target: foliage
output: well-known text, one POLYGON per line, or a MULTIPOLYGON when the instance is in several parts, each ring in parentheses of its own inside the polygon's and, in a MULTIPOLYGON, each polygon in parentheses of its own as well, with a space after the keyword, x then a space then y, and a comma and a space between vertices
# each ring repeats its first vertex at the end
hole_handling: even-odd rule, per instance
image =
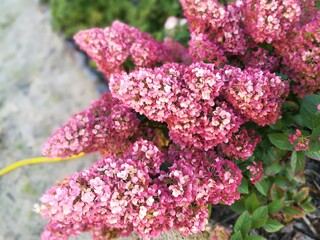
POLYGON ((157 38, 161 38, 163 34, 161 31, 166 19, 170 16, 181 16, 181 8, 177 0, 137 0, 139 1, 129 0, 114 1, 110 0, 79 0, 75 1, 61 0, 50 0, 53 26, 55 30, 63 33, 67 38, 71 38, 75 33, 81 30, 93 27, 104 27, 111 24, 113 20, 117 19, 139 28, 144 31, 154 34, 157 38))
MULTIPOLYGON (((91 104, 89 108, 76 114, 63 126, 54 133, 44 146, 43 153, 50 157, 68 157, 81 153, 100 152, 101 158, 87 170, 76 173, 50 189, 41 199, 41 204, 37 209, 42 215, 50 220, 42 236, 43 239, 58 239, 61 235, 65 238, 87 231, 92 231, 94 239, 110 239, 135 233, 142 238, 156 238, 164 231, 176 230, 183 235, 191 235, 204 231, 210 213, 211 205, 226 204, 239 214, 230 239, 259 240, 271 233, 279 231, 287 222, 300 218, 315 210, 304 175, 305 161, 320 160, 320 106, 319 63, 320 15, 313 1, 282 0, 272 1, 245 1, 223 5, 214 0, 200 1, 180 0, 190 31, 189 48, 169 37, 162 41, 156 41, 152 36, 116 20, 106 29, 97 28, 81 31, 74 37, 75 41, 96 63, 99 69, 108 79, 110 91, 91 104)), ((219 229, 212 239, 228 238, 228 231, 219 229)))
POLYGON ((241 239, 236 237, 241 233, 242 238, 246 239, 250 231, 258 228, 262 228, 268 233, 276 232, 293 219, 301 218, 310 212, 314 212, 315 208, 312 204, 309 195, 309 188, 306 184, 304 173, 305 162, 308 157, 319 160, 318 157, 320 153, 319 126, 314 124, 320 116, 317 107, 320 103, 319 95, 309 95, 300 100, 289 97, 282 107, 282 118, 267 128, 260 130, 262 137, 265 141, 258 145, 253 156, 256 160, 264 162, 265 175, 262 181, 256 184, 251 184, 246 181, 245 186, 239 189, 243 194, 241 199, 231 206, 233 210, 241 214, 236 222, 233 236, 237 239, 241 239), (297 129, 304 133, 298 137, 297 141, 291 143, 289 139, 297 129), (299 143, 304 143, 308 141, 307 150, 299 149, 299 143))

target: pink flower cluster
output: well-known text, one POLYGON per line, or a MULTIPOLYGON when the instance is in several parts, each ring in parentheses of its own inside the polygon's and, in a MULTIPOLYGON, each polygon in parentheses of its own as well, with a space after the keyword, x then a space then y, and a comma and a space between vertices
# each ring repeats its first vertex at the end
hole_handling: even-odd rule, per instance
POLYGON ((242 61, 245 65, 246 68, 250 67, 251 68, 257 68, 266 71, 266 70, 272 72, 276 71, 279 67, 281 58, 275 54, 265 49, 261 48, 255 48, 257 49, 252 49, 244 54, 242 61))
POLYGON ((260 43, 266 42, 269 43, 279 40, 285 39, 287 33, 291 31, 299 21, 301 13, 301 8, 298 0, 278 0, 274 1, 262 0, 243 0, 242 7, 243 14, 245 23, 245 30, 251 37, 255 42, 260 43))
POLYGON ((261 181, 263 177, 263 172, 264 174, 262 162, 253 162, 253 164, 246 167, 249 171, 251 176, 250 179, 253 185, 261 181))
POLYGON ((194 61, 203 61, 215 63, 218 66, 227 62, 225 55, 231 55, 244 54, 247 47, 247 41, 244 35, 244 31, 241 27, 242 19, 240 8, 234 4, 230 4, 225 8, 219 4, 217 0, 196 1, 186 0, 180 0, 181 3, 184 10, 184 14, 190 25, 191 39, 189 43, 189 49, 191 56, 194 61))
MULTIPOLYGON (((169 37, 162 42, 154 40, 152 36, 118 21, 104 29, 95 28, 79 32, 75 37, 76 42, 95 62, 108 79, 111 92, 103 95, 101 99, 92 103, 88 109, 76 114, 49 139, 43 148, 43 153, 50 157, 69 157, 80 153, 101 152, 101 159, 87 170, 76 173, 50 189, 41 199, 42 204, 36 209, 49 221, 41 239, 60 240, 91 230, 93 239, 110 239, 135 233, 142 238, 158 237, 162 232, 177 229, 184 235, 193 234, 204 230, 208 217, 207 204, 231 204, 241 196, 238 191, 243 175, 233 160, 245 160, 251 157, 261 138, 256 131, 247 126, 264 126, 275 123, 280 115, 281 106, 289 92, 289 81, 282 81, 274 72, 287 74, 295 92, 301 97, 308 93, 314 93, 320 90, 319 71, 320 48, 319 13, 316 9, 314 0, 238 0, 234 3, 222 5, 216 0, 180 0, 190 28, 189 49, 169 37), (132 71, 128 69, 133 62, 134 67, 132 71)), ((247 167, 251 181, 254 185, 264 177, 262 162, 254 162, 247 167)), ((295 133, 288 136, 297 151, 308 149, 308 141, 297 128, 295 133)))
POLYGON ((307 94, 315 93, 320 91, 320 46, 319 48, 320 40, 320 33, 319 29, 320 21, 320 12, 311 22, 307 24, 293 34, 290 39, 275 44, 276 49, 283 57, 283 63, 288 67, 285 70, 291 78, 297 84, 293 89, 295 93, 301 97, 307 94))
POLYGON ((100 70, 108 77, 113 73, 123 69, 123 66, 127 60, 131 59, 136 67, 152 67, 159 63, 188 60, 187 49, 179 43, 169 39, 167 42, 162 42, 154 40, 152 36, 137 29, 116 20, 111 26, 104 29, 96 28, 81 31, 73 37, 80 48, 84 51, 96 62, 100 70))
POLYGON ((228 143, 224 143, 220 145, 220 149, 222 153, 228 157, 235 159, 240 159, 244 160, 252 156, 256 146, 261 140, 261 136, 257 135, 256 134, 254 130, 250 129, 251 130, 246 130, 245 128, 241 128, 239 132, 235 133, 229 141, 228 143))
POLYGON ((309 148, 309 139, 302 135, 301 131, 298 129, 296 129, 296 133, 294 134, 289 134, 289 139, 288 137, 289 142, 293 145, 295 150, 297 151, 308 150, 309 148))
POLYGON ((94 239, 104 239, 103 236, 110 236, 127 235, 134 231, 141 237, 158 237, 162 231, 177 229, 184 235, 193 234, 204 230, 208 218, 207 204, 222 202, 230 205, 241 196, 237 191, 242 178, 242 174, 239 168, 232 162, 218 157, 213 153, 183 151, 176 149, 169 152, 169 159, 173 162, 166 173, 160 167, 165 161, 164 154, 152 143, 141 139, 133 144, 132 148, 121 157, 116 157, 109 155, 103 157, 89 169, 73 175, 50 189, 41 199, 42 205, 37 207, 38 211, 45 217, 51 220, 42 236, 43 239, 65 239, 70 236, 92 230, 94 239))
POLYGON ((287 94, 287 84, 281 80, 282 79, 269 72, 256 69, 248 68, 242 72, 239 68, 229 67, 224 71, 224 73, 229 83, 226 92, 226 99, 247 118, 252 120, 262 126, 271 124, 275 122, 279 116, 280 108, 282 104, 283 98, 285 98, 287 94))
POLYGON ((305 95, 318 92, 320 88, 319 61, 319 33, 318 29, 320 16, 315 6, 315 0, 276 0, 272 1, 264 0, 238 0, 225 6, 220 5, 217 0, 194 1, 188 0, 180 0, 184 10, 184 14, 190 25, 190 35, 189 50, 192 60, 213 63, 217 66, 222 66, 229 64, 240 67, 248 67, 271 71, 280 71, 288 75, 296 84, 293 88, 295 93, 301 97, 305 95))
POLYGON ((124 73, 114 75, 110 80, 110 88, 113 95, 129 107, 155 121, 159 121, 168 123, 170 139, 184 147, 193 147, 200 149, 208 150, 222 143, 227 143, 232 136, 246 120, 252 120, 262 126, 275 122, 279 115, 281 103, 286 95, 286 84, 273 74, 256 69, 249 68, 243 71, 236 67, 227 67, 217 70, 213 64, 195 63, 188 66, 175 64, 166 64, 161 67, 152 69, 141 68, 128 74, 124 73))
POLYGON ((82 153, 80 152, 88 153, 96 151, 118 153, 124 152, 130 145, 128 138, 138 134, 139 121, 134 111, 122 104, 116 99, 112 98, 111 93, 106 93, 98 100, 91 104, 90 108, 74 115, 66 124, 59 129, 55 131, 51 137, 46 143, 43 148, 43 154, 49 157, 68 157, 82 153))

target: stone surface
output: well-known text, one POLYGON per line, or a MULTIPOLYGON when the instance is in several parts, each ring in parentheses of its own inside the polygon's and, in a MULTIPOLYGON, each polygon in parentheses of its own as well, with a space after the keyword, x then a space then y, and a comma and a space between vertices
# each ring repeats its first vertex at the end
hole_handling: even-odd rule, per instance
MULTIPOLYGON (((50 24, 50 15, 46 7, 40 7, 36 1, 30 0, 0 0, 0 142, 0 169, 21 159, 41 156, 41 147, 44 142, 55 129, 67 121, 70 115, 83 109, 99 96, 96 82, 85 68, 80 55, 58 35, 52 32, 50 24)), ((75 160, 58 163, 42 164, 23 167, 0 177, 0 240, 33 240, 40 239, 40 235, 46 222, 37 213, 33 212, 33 206, 44 192, 57 181, 73 173, 89 166, 98 157, 94 155, 75 160)), ((88 236, 74 239, 91 239, 88 236)))

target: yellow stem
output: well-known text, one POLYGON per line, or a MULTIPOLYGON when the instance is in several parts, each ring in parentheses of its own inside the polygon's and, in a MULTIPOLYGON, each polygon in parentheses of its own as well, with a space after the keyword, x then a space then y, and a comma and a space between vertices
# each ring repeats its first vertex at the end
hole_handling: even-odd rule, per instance
POLYGON ((30 165, 42 163, 46 163, 57 162, 68 160, 76 159, 81 157, 84 156, 84 153, 80 153, 80 154, 66 158, 55 158, 41 157, 26 159, 21 160, 14 163, 2 169, 0 169, 0 176, 2 176, 20 167, 30 165))

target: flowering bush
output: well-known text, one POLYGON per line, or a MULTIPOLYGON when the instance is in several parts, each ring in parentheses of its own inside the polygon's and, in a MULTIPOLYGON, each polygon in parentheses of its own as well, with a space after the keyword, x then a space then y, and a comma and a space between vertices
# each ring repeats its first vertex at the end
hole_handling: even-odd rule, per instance
POLYGON ((68 157, 81 153, 100 152, 101 159, 88 169, 68 177, 45 193, 37 210, 50 221, 42 235, 43 239, 64 239, 82 232, 92 231, 94 239, 110 239, 135 233, 142 239, 157 238, 164 231, 177 230, 184 235, 195 234, 205 230, 209 215, 208 210, 209 205, 225 204, 241 214, 234 227, 231 239, 264 239, 253 238, 251 230, 263 228, 268 232, 278 231, 283 225, 278 221, 280 216, 298 218, 313 210, 307 187, 301 187, 305 181, 303 174, 306 157, 320 160, 320 96, 315 94, 320 91, 320 57, 319 53, 320 33, 320 14, 313 1, 283 0, 245 0, 223 5, 215 0, 198 1, 180 0, 190 29, 189 48, 171 39, 156 42, 151 35, 117 21, 105 29, 95 28, 79 32, 74 38, 79 47, 89 55, 109 80, 110 93, 106 93, 86 110, 76 114, 47 141, 43 149, 44 155, 51 157, 68 157), (128 69, 128 61, 133 67, 128 69))

